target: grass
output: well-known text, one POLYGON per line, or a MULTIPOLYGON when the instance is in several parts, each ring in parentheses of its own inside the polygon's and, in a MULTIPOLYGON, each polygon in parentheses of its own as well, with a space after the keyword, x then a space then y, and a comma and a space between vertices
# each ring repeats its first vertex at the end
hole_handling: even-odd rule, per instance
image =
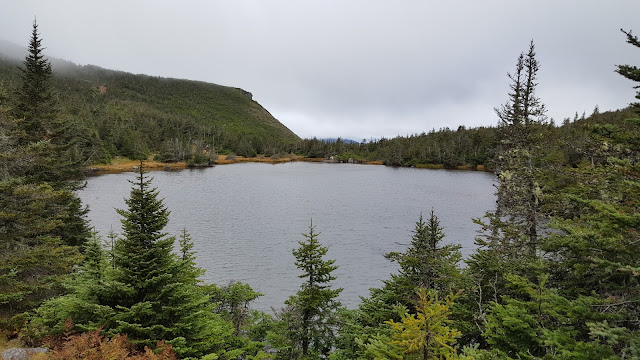
POLYGON ((4 334, 0 332, 0 354, 6 350, 8 349, 15 348, 22 348, 25 346, 24 345, 19 339, 15 339, 9 340, 7 338, 4 334))
POLYGON ((383 165, 383 162, 380 160, 375 160, 373 161, 365 161, 364 164, 369 165, 383 165))
MULTIPOLYGON (((296 161, 321 162, 325 159, 312 159, 297 155, 274 158, 257 156, 257 157, 247 157, 238 156, 230 157, 220 154, 215 164, 218 165, 224 165, 238 163, 256 162, 259 163, 278 164, 296 161)), ((140 165, 140 161, 122 157, 118 157, 108 164, 104 164, 94 165, 88 168, 88 172, 94 174, 103 174, 112 173, 131 172, 136 171, 140 165)), ((163 170, 174 170, 185 169, 188 167, 186 162, 170 163, 161 162, 150 160, 144 160, 143 165, 145 169, 150 171, 163 170)), ((153 158, 153 155, 148 158, 153 158)))
MULTIPOLYGON (((240 163, 247 163, 251 162, 256 163, 279 164, 298 161, 315 163, 324 162, 324 158, 310 158, 298 155, 287 155, 275 158, 273 157, 258 156, 254 157, 230 156, 220 154, 217 161, 215 161, 215 165, 224 165, 240 163)), ((130 172, 136 171, 140 164, 140 160, 133 160, 121 157, 116 157, 111 163, 91 166, 88 173, 99 174, 130 172)), ((149 171, 166 170, 176 170, 189 168, 185 162, 171 163, 167 163, 150 160, 145 160, 143 163, 144 168, 149 171)), ((417 164, 415 168, 426 169, 444 169, 443 164, 417 164)), ((472 165, 457 166, 457 170, 470 170, 485 171, 484 166, 479 165, 474 168, 472 165)), ((382 161, 377 160, 375 161, 367 161, 362 164, 369 165, 383 165, 382 161)), ((153 155, 148 158, 152 159, 153 155)))
MULTIPOLYGON (((117 173, 131 171, 136 171, 140 164, 140 160, 133 160, 121 157, 116 157, 111 163, 94 165, 89 168, 89 173, 97 173, 101 174, 108 173, 117 173)), ((143 161, 143 165, 146 170, 157 170, 178 169, 183 169, 187 168, 186 162, 170 163, 166 163, 149 160, 143 161)))
POLYGON ((444 169, 444 165, 442 164, 418 164, 417 163, 416 168, 427 169, 444 169))

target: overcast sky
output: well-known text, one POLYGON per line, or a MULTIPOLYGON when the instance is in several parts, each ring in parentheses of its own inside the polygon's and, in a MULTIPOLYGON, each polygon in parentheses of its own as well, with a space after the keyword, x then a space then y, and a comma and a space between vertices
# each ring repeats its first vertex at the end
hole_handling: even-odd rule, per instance
POLYGON ((640 34, 640 0, 538 0, 534 1, 500 0, 405 1, 351 0, 302 1, 298 0, 212 0, 150 1, 118 0, 100 1, 0 0, 0 37, 21 45, 27 45, 32 21, 36 15, 47 54, 82 64, 92 64, 107 68, 151 75, 198 80, 242 88, 253 93, 255 99, 300 137, 343 137, 357 140, 410 134, 446 127, 492 125, 498 123, 493 109, 506 101, 509 83, 506 73, 513 71, 518 54, 527 50, 529 40, 534 39, 540 64, 538 94, 557 123, 577 112, 590 114, 596 104, 602 110, 623 108, 634 99, 633 83, 614 73, 616 63, 640 65, 640 50, 626 43, 620 27, 640 34))

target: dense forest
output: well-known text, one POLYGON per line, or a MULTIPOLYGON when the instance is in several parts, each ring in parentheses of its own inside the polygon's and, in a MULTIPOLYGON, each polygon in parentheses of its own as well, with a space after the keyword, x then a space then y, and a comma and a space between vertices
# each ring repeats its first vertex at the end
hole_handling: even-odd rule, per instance
MULTIPOLYGON (((244 156, 252 156, 258 153, 270 155, 290 149, 300 138, 278 121, 266 110, 252 99, 252 94, 241 89, 194 81, 162 78, 108 70, 95 66, 81 66, 58 60, 60 66, 50 80, 51 89, 55 94, 57 116, 65 122, 64 134, 68 137, 76 158, 88 164, 107 162, 117 155, 135 159, 146 159, 151 155, 157 156, 159 160, 171 162, 194 160, 198 162, 206 162, 218 152, 226 153, 232 151, 244 156)), ((7 52, 3 55, 0 49, 0 85, 8 91, 7 96, 15 102, 12 90, 20 86, 22 73, 19 68, 19 62, 12 58, 17 51, 7 52)))
MULTIPOLYGON (((300 151, 310 156, 382 160, 391 165, 443 164, 449 168, 465 164, 490 165, 497 177, 495 209, 474 222, 481 225, 476 252, 463 260, 457 245, 442 245, 445 235, 435 212, 417 216, 411 242, 405 251, 386 254, 387 259, 398 264, 399 271, 364 298, 356 309, 345 309, 337 299, 342 289, 332 287, 334 265, 312 223, 293 252, 301 283, 299 291, 289 297, 284 307, 271 314, 250 310, 251 301, 261 296, 247 284, 202 284, 189 231, 173 236, 164 231, 169 212, 141 165, 124 209, 115 210, 122 218, 122 234, 99 235, 90 231, 85 210, 73 190, 82 187, 81 176, 88 159, 124 155, 141 158, 161 149, 163 126, 183 118, 178 108, 194 109, 161 84, 177 81, 109 73, 116 78, 137 79, 150 89, 131 91, 130 96, 145 96, 159 105, 138 114, 161 132, 128 155, 112 149, 121 131, 127 132, 126 113, 139 111, 142 105, 105 97, 103 104, 58 96, 61 84, 78 81, 55 73, 42 52, 42 41, 35 22, 27 55, 18 72, 6 78, 0 95, 0 347, 45 345, 49 353, 35 355, 41 359, 548 359, 640 359, 640 212, 640 102, 624 110, 567 119, 558 127, 547 118, 544 103, 535 93, 539 66, 533 43, 517 58, 505 104, 496 108, 497 127, 432 131, 425 134, 355 144, 309 140, 298 142, 293 134, 284 142, 257 128, 233 135, 255 148, 258 141, 288 144, 286 151, 300 151), (170 100, 175 113, 155 112, 170 100), (87 147, 83 140, 96 143, 87 147)), ((196 132, 178 132, 190 150, 200 129, 195 116, 182 124, 196 132)), ((622 64, 616 72, 629 79, 640 82, 640 68, 622 64)), ((208 149, 224 149, 217 132, 208 149)), ((624 31, 628 44, 640 48, 639 39, 624 31)), ((105 93, 130 90, 133 83, 119 89, 109 84, 105 93)), ((104 96, 98 86, 93 94, 77 94, 92 99, 104 96)), ((241 90, 227 89, 238 98, 251 101, 241 90)), ((214 107, 205 111, 222 116, 226 110, 214 107)), ((210 90, 209 84, 183 83, 210 90)), ((89 73, 105 71, 89 67, 89 73)))

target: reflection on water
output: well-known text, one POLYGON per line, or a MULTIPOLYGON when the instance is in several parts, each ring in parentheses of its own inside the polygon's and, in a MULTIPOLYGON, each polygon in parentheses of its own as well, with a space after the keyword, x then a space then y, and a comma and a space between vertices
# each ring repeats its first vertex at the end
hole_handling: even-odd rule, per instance
MULTIPOLYGON (((397 268, 382 256, 389 251, 402 251, 410 241, 411 232, 421 212, 426 214, 433 208, 440 219, 446 235, 444 242, 461 244, 464 256, 473 251, 473 241, 478 227, 470 220, 482 215, 494 205, 493 175, 483 172, 428 170, 345 164, 316 164, 297 162, 277 165, 253 163, 229 165, 175 172, 152 172, 153 186, 157 187, 171 213, 167 232, 177 236, 184 226, 192 236, 197 254, 197 264, 207 270, 202 280, 222 284, 235 280, 248 283, 256 290, 266 294, 254 303, 254 307, 264 310, 282 306, 284 300, 297 291, 301 282, 291 252, 303 238, 312 218, 320 242, 329 248, 328 257, 336 260, 335 285, 345 289, 340 296, 342 303, 352 309, 359 303, 359 296, 368 296, 368 288, 380 286, 397 268)), ((79 195, 90 208, 89 219, 104 238, 110 229, 120 233, 120 218, 113 208, 125 208, 124 198, 128 196, 133 172, 92 177, 79 195)))

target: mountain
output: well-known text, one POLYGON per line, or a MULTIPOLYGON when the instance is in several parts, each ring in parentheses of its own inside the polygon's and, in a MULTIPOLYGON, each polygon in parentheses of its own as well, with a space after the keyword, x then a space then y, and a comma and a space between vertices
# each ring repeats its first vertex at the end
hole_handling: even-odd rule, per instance
MULTIPOLYGON (((290 149, 300 138, 276 119, 258 103, 252 99, 252 94, 242 89, 195 81, 140 75, 106 69, 91 65, 80 66, 64 60, 51 59, 54 72, 53 86, 57 95, 59 114, 68 126, 65 136, 73 136, 76 140, 74 147, 92 162, 107 161, 114 156, 145 157, 151 154, 160 154, 164 160, 184 160, 191 154, 212 149, 248 156, 260 153, 268 155, 290 149)), ((10 93, 20 85, 20 65, 26 50, 8 42, 0 41, 0 85, 10 93)))
POLYGON ((347 144, 359 144, 360 142, 353 140, 349 139, 337 138, 321 138, 323 139, 318 139, 318 140, 329 143, 334 143, 338 141, 339 140, 344 143, 347 144))

